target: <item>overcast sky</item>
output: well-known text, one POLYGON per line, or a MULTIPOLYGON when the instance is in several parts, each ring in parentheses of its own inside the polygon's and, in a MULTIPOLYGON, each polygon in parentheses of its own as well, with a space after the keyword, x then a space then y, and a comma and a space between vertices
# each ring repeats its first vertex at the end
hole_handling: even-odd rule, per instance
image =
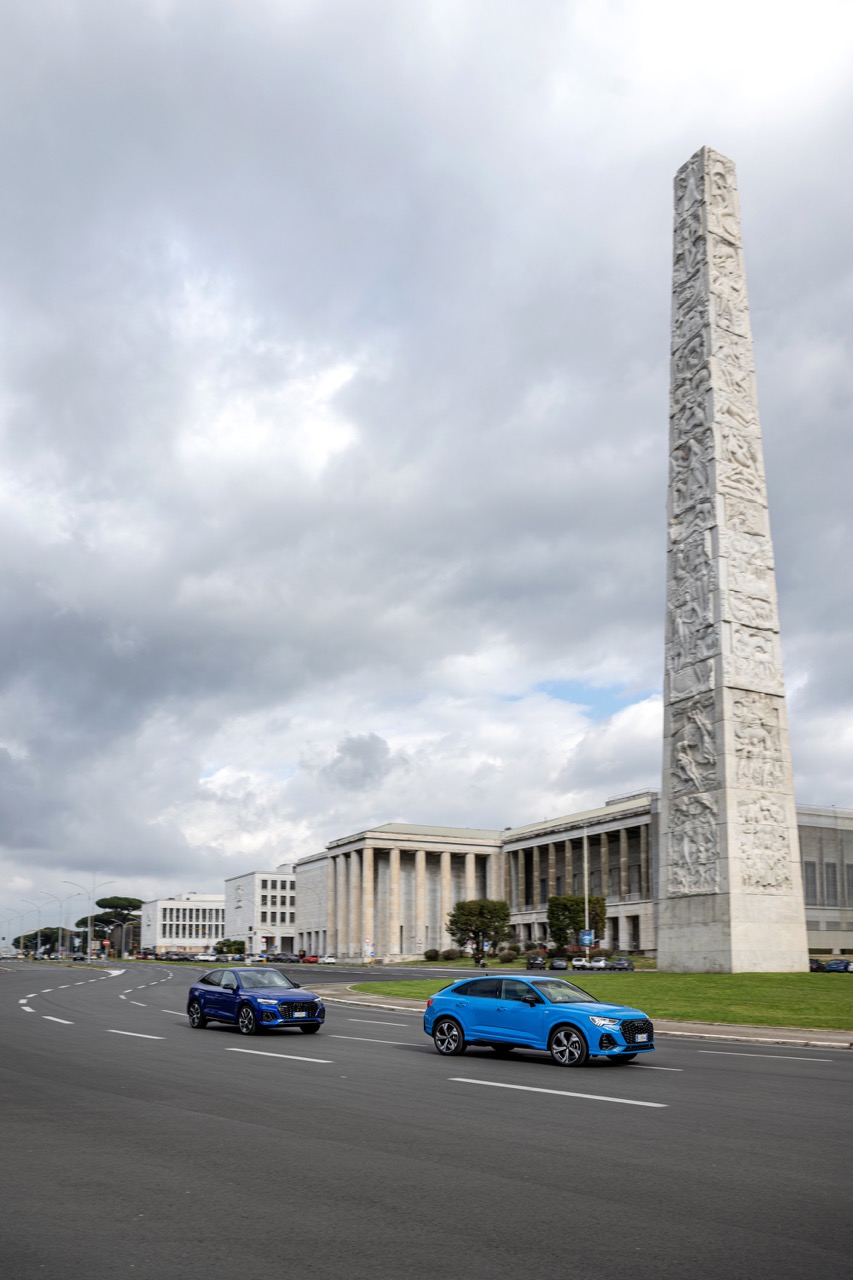
POLYGON ((853 610, 850 591, 853 363, 853 11, 848 3, 566 3, 561 0, 44 0, 0 3, 0 911, 69 891, 65 879, 144 897, 221 887, 223 877, 318 851, 329 839, 390 820, 501 828, 570 812, 660 781, 672 175, 704 143, 734 158, 739 172, 798 801, 853 808, 853 610))

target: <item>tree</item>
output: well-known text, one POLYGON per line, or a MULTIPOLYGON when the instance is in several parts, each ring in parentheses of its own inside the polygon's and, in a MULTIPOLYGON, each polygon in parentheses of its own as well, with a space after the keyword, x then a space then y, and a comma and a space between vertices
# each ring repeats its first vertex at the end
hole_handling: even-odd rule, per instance
POLYGON ((472 944, 475 959, 482 959, 487 942, 492 951, 496 950, 499 943, 506 940, 511 936, 509 903, 501 900, 476 899, 458 902, 448 916, 447 929, 454 942, 461 947, 472 944))
POLYGON ((113 920, 121 924, 127 924, 137 919, 137 913, 143 904, 143 900, 130 897, 114 896, 97 900, 96 905, 105 909, 113 920))
MULTIPOLYGON (((580 931, 584 926, 584 896, 572 895, 560 897, 549 897, 548 902, 548 922, 551 939, 557 947, 566 947, 571 940, 578 941, 580 931)), ((598 938, 603 935, 606 917, 606 906, 604 897, 589 897, 589 917, 590 927, 598 938)))

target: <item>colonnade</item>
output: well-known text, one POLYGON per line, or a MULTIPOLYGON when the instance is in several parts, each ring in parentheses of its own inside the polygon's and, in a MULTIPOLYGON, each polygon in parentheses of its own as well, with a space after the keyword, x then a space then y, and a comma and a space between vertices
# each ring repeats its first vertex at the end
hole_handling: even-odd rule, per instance
POLYGON ((549 897, 583 893, 583 867, 586 860, 590 896, 603 896, 610 903, 649 899, 652 895, 652 885, 648 822, 609 830, 583 831, 559 839, 507 849, 505 896, 513 912, 528 911, 546 907, 549 897))

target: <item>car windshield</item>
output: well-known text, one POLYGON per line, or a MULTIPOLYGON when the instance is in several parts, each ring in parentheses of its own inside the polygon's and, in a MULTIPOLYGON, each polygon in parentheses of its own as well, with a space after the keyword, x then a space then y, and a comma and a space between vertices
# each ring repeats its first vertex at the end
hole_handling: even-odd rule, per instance
POLYGON ((552 1003, 558 1003, 599 1002, 596 998, 573 984, 564 980, 552 979, 539 979, 531 984, 538 990, 552 1003))
POLYGON ((277 970, 271 969, 237 969, 237 973, 243 986, 247 988, 293 988, 295 984, 277 970))

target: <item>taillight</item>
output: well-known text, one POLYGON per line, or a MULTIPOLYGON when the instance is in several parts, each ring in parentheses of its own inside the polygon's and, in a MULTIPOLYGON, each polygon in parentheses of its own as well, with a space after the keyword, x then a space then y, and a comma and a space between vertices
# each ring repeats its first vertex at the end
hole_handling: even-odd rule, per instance
POLYGON ((429 998, 426 1007, 428 1008, 432 1005, 433 1001, 433 998, 429 998))

